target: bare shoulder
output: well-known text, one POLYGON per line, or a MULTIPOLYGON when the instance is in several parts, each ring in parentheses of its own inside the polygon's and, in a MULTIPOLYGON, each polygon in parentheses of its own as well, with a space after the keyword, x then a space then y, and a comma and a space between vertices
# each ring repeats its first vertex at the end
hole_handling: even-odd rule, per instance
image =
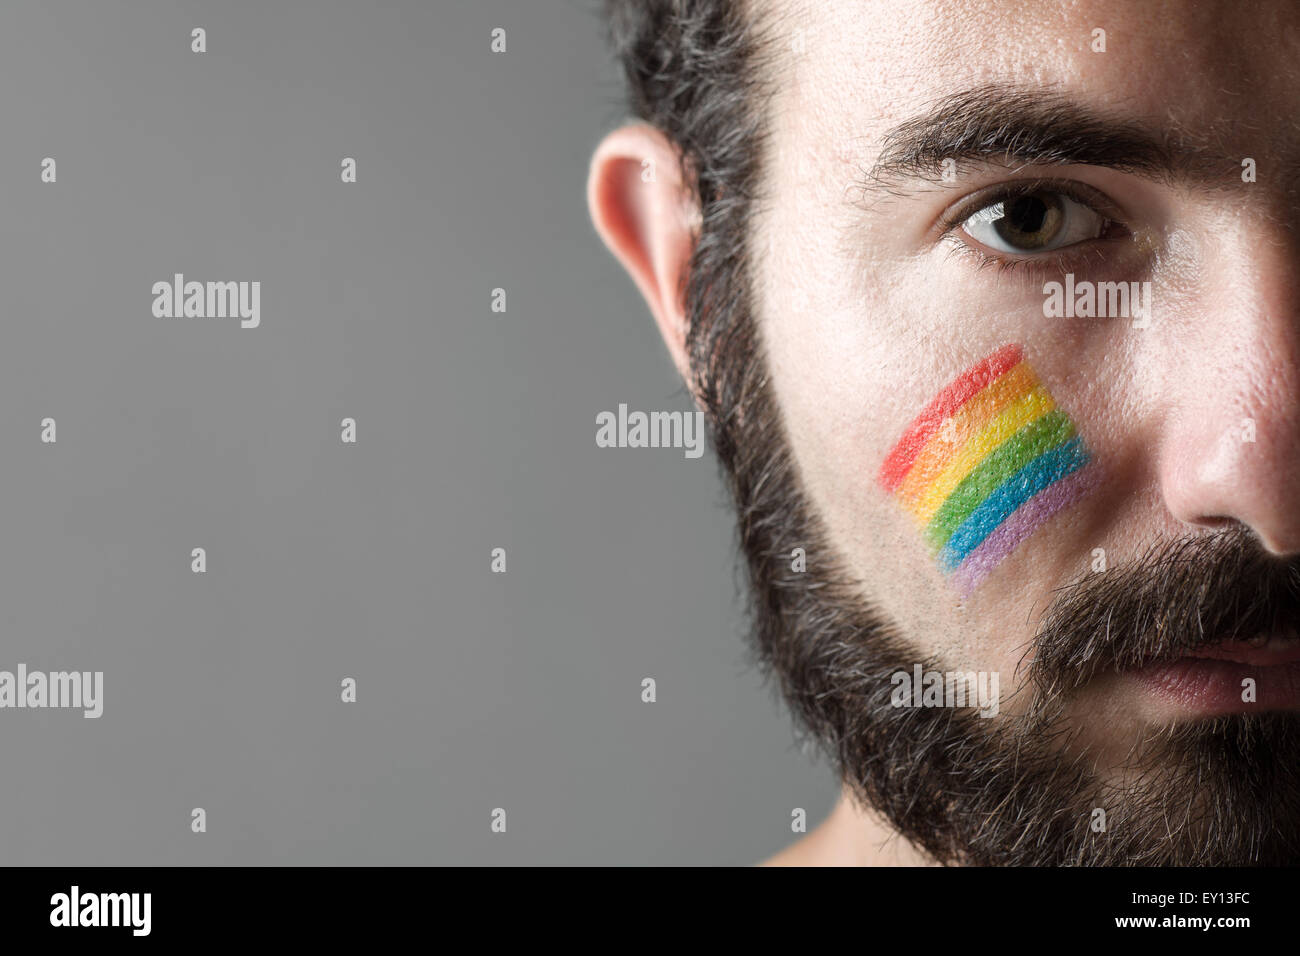
POLYGON ((858 808, 848 794, 844 794, 824 821, 805 836, 757 865, 774 867, 843 866, 930 866, 935 864, 901 839, 891 829, 858 808))
POLYGON ((845 827, 845 811, 838 806, 824 821, 805 836, 760 864, 764 866, 806 867, 813 866, 855 866, 864 862, 855 853, 855 843, 851 838, 851 831, 845 827))
POLYGON ((795 867, 820 865, 816 846, 812 842, 817 835, 815 832, 806 836, 767 859, 756 865, 763 867, 795 867))

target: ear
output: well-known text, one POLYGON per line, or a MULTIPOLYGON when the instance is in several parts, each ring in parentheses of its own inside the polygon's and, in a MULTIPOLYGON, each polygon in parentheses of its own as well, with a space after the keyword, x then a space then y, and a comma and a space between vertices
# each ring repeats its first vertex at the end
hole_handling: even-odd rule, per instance
POLYGON ((677 369, 687 383, 692 382, 685 343, 688 326, 682 293, 699 221, 698 205, 682 183, 679 150, 660 132, 647 124, 634 124, 609 133, 598 146, 591 161, 587 192, 590 214, 598 234, 634 280, 655 319, 677 369))

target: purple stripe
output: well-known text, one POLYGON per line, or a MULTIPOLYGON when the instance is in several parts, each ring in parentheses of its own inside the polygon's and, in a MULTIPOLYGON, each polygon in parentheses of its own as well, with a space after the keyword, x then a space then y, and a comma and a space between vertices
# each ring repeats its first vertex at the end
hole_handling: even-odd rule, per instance
POLYGON ((1023 541, 1054 514, 1073 503, 1096 483, 1097 470, 1095 465, 1077 472, 1045 488, 1009 516, 973 551, 967 556, 953 573, 949 580, 966 596, 1023 541))

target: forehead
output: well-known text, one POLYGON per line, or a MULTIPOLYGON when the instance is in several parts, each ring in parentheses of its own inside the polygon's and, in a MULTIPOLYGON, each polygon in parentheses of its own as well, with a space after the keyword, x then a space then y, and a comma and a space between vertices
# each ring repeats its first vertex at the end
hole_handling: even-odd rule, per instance
POLYGON ((861 145, 955 91, 1007 83, 1048 87, 1163 128, 1178 126, 1221 140, 1230 128, 1250 146, 1249 138, 1296 141, 1298 120, 1291 118, 1300 80, 1300 5, 1291 1, 1250 3, 1165 0, 1082 2, 955 0, 808 0, 788 4, 772 0, 764 17, 777 42, 781 68, 773 102, 776 125, 794 134, 811 129, 861 145))

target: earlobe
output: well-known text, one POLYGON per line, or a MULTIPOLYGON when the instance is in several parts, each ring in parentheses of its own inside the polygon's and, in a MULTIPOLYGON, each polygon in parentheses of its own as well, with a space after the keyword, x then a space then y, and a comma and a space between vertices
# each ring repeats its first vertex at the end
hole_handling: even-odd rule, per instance
POLYGON ((597 232, 637 285, 657 323, 680 375, 689 383, 690 377, 685 343, 687 323, 682 293, 694 244, 698 212, 693 199, 681 181, 678 151, 660 131, 642 123, 612 131, 598 146, 592 158, 587 191, 589 210, 597 232))

